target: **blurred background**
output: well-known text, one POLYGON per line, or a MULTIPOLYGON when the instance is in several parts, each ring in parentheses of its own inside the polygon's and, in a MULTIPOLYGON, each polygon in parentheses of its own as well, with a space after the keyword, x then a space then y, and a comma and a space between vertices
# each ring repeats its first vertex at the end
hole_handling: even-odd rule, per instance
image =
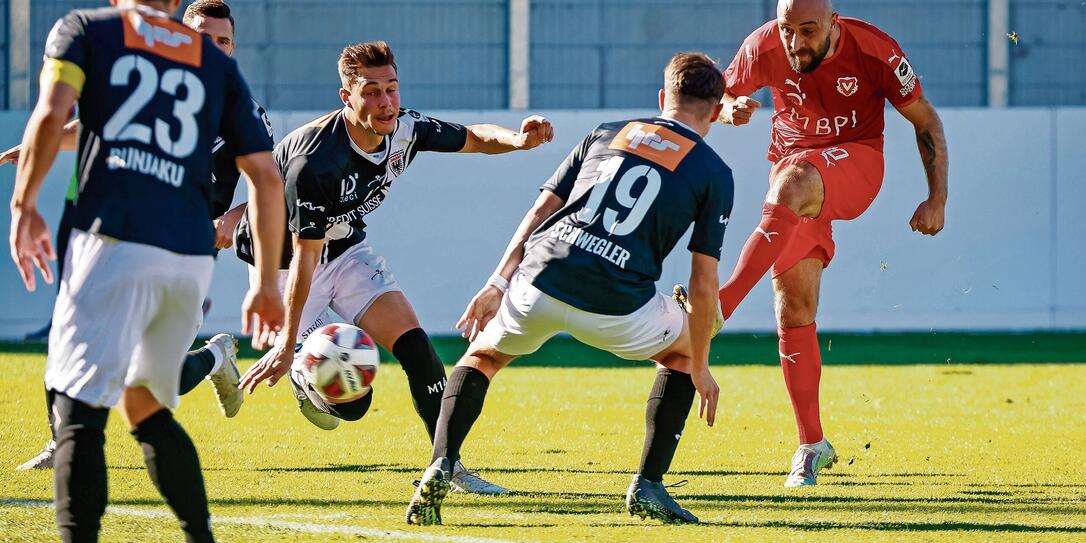
MULTIPOLYGON (((399 181, 385 205, 368 218, 373 245, 385 255, 427 327, 435 334, 450 333, 464 305, 487 277, 538 186, 584 134, 600 122, 654 113, 663 64, 678 50, 701 50, 727 65, 745 36, 775 15, 775 0, 403 0, 397 1, 233 0, 239 63, 256 97, 269 111, 279 136, 338 105, 336 59, 345 44, 378 39, 389 41, 397 57, 404 106, 457 123, 494 122, 515 127, 527 113, 542 112, 554 121, 557 141, 536 151, 496 157, 422 155, 399 181)), ((1080 281, 1086 263, 1085 220, 1079 209, 1086 198, 1086 29, 1086 0, 837 0, 839 13, 873 22, 900 42, 947 127, 951 161, 951 191, 946 230, 933 240, 910 232, 906 223, 927 190, 912 130, 894 111, 887 109, 887 172, 882 195, 863 218, 837 225, 838 255, 825 277, 819 327, 845 331, 930 330, 1086 330, 1086 289, 1080 281)), ((102 6, 105 0, 0 0, 0 106, 0 148, 15 145, 36 94, 44 40, 53 23, 70 9, 102 6)), ((708 140, 737 174, 737 198, 720 270, 722 280, 729 276, 739 248, 756 223, 766 183, 770 98, 762 91, 765 107, 746 128, 715 126, 708 140)), ((49 320, 52 288, 25 293, 10 262, 0 263, 0 338, 16 338, 49 320)), ((237 329, 237 307, 245 287, 244 269, 228 252, 220 256, 205 333, 237 329)), ((768 281, 763 282, 730 322, 729 330, 766 331, 774 329, 768 281)), ((41 200, 55 226, 73 157, 59 159, 41 200)), ((681 242, 668 264, 659 289, 686 278, 689 259, 681 242)), ((9 191, 15 168, 0 167, 0 184, 9 191)))

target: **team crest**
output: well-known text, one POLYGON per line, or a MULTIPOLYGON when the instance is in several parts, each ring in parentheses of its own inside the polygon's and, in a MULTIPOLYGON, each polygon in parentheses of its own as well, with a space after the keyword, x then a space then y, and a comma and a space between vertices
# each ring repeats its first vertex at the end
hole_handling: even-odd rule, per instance
POLYGON ((388 167, 395 177, 402 174, 406 167, 406 163, 403 149, 391 154, 388 163, 388 167))
POLYGON ((839 93, 846 97, 852 96, 854 94, 858 91, 858 79, 855 77, 840 77, 837 81, 837 89, 839 93))

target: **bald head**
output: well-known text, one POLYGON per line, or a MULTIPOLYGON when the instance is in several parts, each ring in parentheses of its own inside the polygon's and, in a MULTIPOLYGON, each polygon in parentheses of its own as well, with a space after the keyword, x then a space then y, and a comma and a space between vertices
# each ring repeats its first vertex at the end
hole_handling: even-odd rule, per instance
POLYGON ((788 60, 793 69, 801 73, 808 73, 814 71, 829 52, 837 15, 834 11, 832 0, 779 0, 777 7, 777 20, 778 28, 788 60))
POLYGON ((834 12, 833 3, 831 0, 778 0, 777 11, 778 18, 786 14, 799 15, 807 15, 813 17, 827 17, 834 12))

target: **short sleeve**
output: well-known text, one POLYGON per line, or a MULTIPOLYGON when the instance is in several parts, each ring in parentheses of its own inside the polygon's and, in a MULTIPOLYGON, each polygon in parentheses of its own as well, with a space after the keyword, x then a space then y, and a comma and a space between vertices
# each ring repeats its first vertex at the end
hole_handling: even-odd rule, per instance
POLYGON ((465 146, 467 138, 467 130, 465 126, 428 117, 412 110, 404 110, 405 114, 412 118, 415 126, 415 151, 458 152, 465 146))
POLYGON ((226 93, 223 113, 219 128, 221 137, 229 142, 236 156, 244 156, 258 152, 271 151, 273 147, 269 124, 263 114, 263 110, 253 99, 246 82, 232 59, 228 59, 226 74, 226 93))
POLYGON ((731 63, 724 71, 725 91, 732 96, 749 96, 768 84, 768 62, 762 59, 763 49, 763 40, 765 31, 764 27, 757 30, 744 40, 731 63))
POLYGON ((690 241, 688 247, 689 251, 700 253, 720 259, 725 231, 732 211, 734 192, 734 181, 730 169, 725 166, 706 183, 706 187, 698 204, 698 208, 690 241))
POLYGON ((572 149, 565 159, 551 176, 541 185, 540 190, 552 192, 563 201, 568 201, 580 172, 585 157, 592 143, 596 138, 595 130, 593 133, 586 137, 579 145, 572 149))
POLYGON ((287 202, 288 216, 288 225, 291 232, 306 240, 321 240, 325 238, 328 222, 326 201, 317 180, 307 175, 304 160, 294 160, 289 163, 284 171, 285 185, 285 194, 287 202))
POLYGON ((41 80, 52 82, 60 81, 69 85, 81 93, 85 77, 87 67, 86 36, 85 20, 80 13, 73 11, 55 23, 47 38, 41 80))
POLYGON ((888 36, 884 36, 886 44, 883 46, 888 50, 882 59, 887 59, 885 63, 880 62, 877 75, 884 94, 889 102, 897 108, 905 107, 920 98, 923 94, 919 78, 915 72, 913 67, 898 43, 888 36))

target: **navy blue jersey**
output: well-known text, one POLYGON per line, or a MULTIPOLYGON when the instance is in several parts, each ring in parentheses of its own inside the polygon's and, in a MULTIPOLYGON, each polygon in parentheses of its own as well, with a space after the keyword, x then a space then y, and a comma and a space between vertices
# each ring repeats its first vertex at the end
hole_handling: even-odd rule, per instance
MULTIPOLYGON (((466 142, 467 132, 465 126, 430 118, 411 110, 401 109, 394 133, 385 137, 382 148, 374 153, 367 153, 356 147, 347 133, 343 110, 332 112, 292 132, 276 145, 275 155, 285 182, 289 230, 303 239, 328 241, 320 263, 329 262, 366 238, 364 216, 378 208, 385 199, 394 181, 401 176, 419 151, 458 152, 466 142)), ((237 255, 252 265, 252 241, 247 218, 240 223, 235 235, 237 255)), ((292 250, 289 232, 281 266, 288 269, 292 250)))
POLYGON ((571 152, 543 188, 564 200, 565 206, 539 226, 526 243, 521 269, 541 291, 576 308, 597 314, 626 315, 638 309, 654 296, 663 261, 690 226, 694 225, 688 249, 719 259, 723 238, 733 203, 733 181, 731 170, 697 133, 677 122, 660 117, 601 124, 571 152))
MULTIPOLYGON (((213 144, 213 156, 212 177, 213 187, 210 217, 215 220, 230 210, 240 177, 240 172, 235 161, 238 155, 232 144, 219 136, 213 144)), ((255 100, 253 104, 264 125, 270 138, 274 140, 273 129, 264 109, 255 100)))
POLYGON ((236 157, 271 150, 272 142, 235 62, 219 50, 208 39, 155 10, 143 8, 74 10, 57 22, 47 40, 43 76, 68 83, 80 90, 79 106, 81 125, 77 174, 78 192, 71 216, 72 227, 123 240, 156 246, 179 254, 206 255, 214 254, 214 234, 209 218, 212 187, 212 149, 218 135, 229 141, 236 157))

